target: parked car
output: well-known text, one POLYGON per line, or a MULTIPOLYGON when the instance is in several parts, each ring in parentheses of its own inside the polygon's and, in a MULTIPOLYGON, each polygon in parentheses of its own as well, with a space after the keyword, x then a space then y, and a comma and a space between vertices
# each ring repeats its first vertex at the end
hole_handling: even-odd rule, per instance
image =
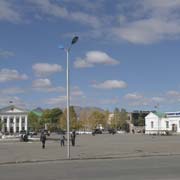
POLYGON ((26 130, 21 130, 19 133, 20 136, 26 134, 28 134, 26 130))
POLYGON ((108 130, 109 134, 114 134, 112 135, 116 134, 117 131, 113 128, 109 129, 108 130))
POLYGON ((98 134, 102 134, 102 130, 100 129, 95 129, 92 131, 92 135, 98 134))
POLYGON ((61 129, 56 132, 58 134, 64 134, 62 135, 66 134, 66 131, 61 129))
POLYGON ((31 131, 28 133, 32 138, 32 136, 36 136, 37 134, 37 132, 35 131, 31 131))

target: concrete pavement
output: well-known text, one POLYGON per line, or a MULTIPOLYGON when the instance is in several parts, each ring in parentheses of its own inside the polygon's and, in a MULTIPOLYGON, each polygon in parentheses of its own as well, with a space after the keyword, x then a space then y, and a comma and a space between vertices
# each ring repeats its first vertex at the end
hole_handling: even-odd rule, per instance
MULTIPOLYGON (((180 155, 180 136, 154 136, 142 135, 120 134, 112 135, 106 134, 93 136, 91 135, 78 135, 76 139, 76 146, 74 147, 71 146, 71 159, 81 159, 120 158, 132 157, 155 156, 180 155)), ((40 141, 32 142, 12 142, 0 143, 0 164, 18 163, 27 162, 33 162, 65 160, 66 158, 67 147, 60 147, 59 141, 47 140, 46 149, 42 149, 40 141)))
POLYGON ((46 180, 92 180, 90 179, 97 180, 180 180, 180 173, 179 169, 180 160, 179 156, 168 156, 166 157, 137 158, 119 159, 111 159, 105 160, 99 159, 84 161, 80 160, 70 161, 58 161, 52 162, 34 163, 16 164, 0 165, 0 178, 3 180, 37 180, 41 179, 46 180))

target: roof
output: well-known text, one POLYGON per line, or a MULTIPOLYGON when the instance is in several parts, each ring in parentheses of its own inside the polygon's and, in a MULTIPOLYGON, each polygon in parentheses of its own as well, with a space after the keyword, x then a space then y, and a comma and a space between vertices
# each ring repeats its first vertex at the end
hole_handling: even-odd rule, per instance
POLYGON ((154 112, 154 114, 158 116, 160 118, 165 118, 166 116, 166 114, 162 112, 154 112))
POLYGON ((36 115, 36 116, 41 117, 43 113, 38 111, 30 111, 36 115))
POLYGON ((28 110, 20 108, 14 105, 11 105, 0 109, 0 113, 3 113, 11 111, 12 112, 16 112, 14 113, 18 112, 16 113, 21 112, 27 113, 28 111, 28 110))

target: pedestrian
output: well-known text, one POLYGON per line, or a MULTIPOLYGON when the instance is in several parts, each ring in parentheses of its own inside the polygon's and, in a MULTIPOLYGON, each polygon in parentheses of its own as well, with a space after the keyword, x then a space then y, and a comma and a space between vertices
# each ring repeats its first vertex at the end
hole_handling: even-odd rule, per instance
POLYGON ((60 141, 61 147, 64 146, 65 142, 65 137, 62 133, 60 136, 60 141))
POLYGON ((42 141, 42 148, 44 149, 45 148, 46 138, 46 134, 45 136, 44 132, 42 132, 40 138, 41 143, 42 141))
POLYGON ((71 140, 72 146, 75 146, 75 144, 76 132, 74 130, 71 135, 71 140))

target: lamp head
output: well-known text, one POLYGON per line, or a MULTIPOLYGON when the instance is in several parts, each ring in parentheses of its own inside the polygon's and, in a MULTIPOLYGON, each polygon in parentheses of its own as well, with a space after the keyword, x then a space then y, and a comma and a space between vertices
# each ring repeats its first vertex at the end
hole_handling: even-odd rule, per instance
POLYGON ((73 37, 71 44, 73 45, 74 44, 78 41, 79 37, 78 36, 74 36, 76 37, 73 37))

